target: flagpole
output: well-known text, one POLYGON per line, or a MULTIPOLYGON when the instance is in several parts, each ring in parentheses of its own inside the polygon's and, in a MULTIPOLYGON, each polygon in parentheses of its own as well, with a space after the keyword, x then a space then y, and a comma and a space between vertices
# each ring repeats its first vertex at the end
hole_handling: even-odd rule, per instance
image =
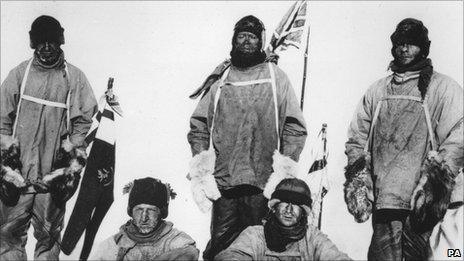
MULTIPOLYGON (((304 56, 304 61, 303 76, 301 94, 300 107, 303 112, 304 104, 304 99, 305 91, 306 79, 307 63, 309 44, 309 40, 310 28, 308 24, 308 27, 306 41, 306 46, 304 56)), ((308 8, 308 7, 309 6, 305 7, 308 8)))
MULTIPOLYGON (((323 143, 323 161, 326 161, 327 141, 326 132, 327 124, 325 123, 323 123, 321 131, 321 136, 323 143)), ((321 197, 320 208, 318 220, 318 229, 321 230, 322 217, 323 203, 323 198, 327 192, 324 187, 322 188, 321 197)), ((326 168, 328 167, 326 166, 325 166, 326 168)))

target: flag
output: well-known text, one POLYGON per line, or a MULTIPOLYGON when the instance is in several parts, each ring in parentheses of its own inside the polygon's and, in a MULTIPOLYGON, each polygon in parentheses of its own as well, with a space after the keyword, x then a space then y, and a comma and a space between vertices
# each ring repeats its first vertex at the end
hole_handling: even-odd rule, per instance
POLYGON ((88 159, 86 167, 84 171, 83 178, 75 205, 67 225, 61 244, 61 250, 68 255, 73 251, 77 243, 85 230, 85 237, 83 247, 80 256, 80 260, 86 260, 91 250, 95 236, 102 221, 113 202, 114 198, 113 194, 114 182, 115 156, 115 118, 123 115, 117 98, 113 93, 112 85, 113 83, 113 77, 108 80, 108 89, 99 101, 99 112, 94 116, 92 125, 87 135, 85 140, 88 145, 88 159))
POLYGON ((273 34, 268 47, 268 53, 275 53, 279 50, 286 50, 290 45, 298 49, 303 45, 302 40, 305 34, 309 33, 309 26, 307 26, 308 21, 307 0, 295 2, 285 15, 278 25, 273 34))
POLYGON ((308 173, 307 181, 311 191, 313 201, 312 212, 310 223, 316 227, 321 228, 322 206, 322 202, 324 197, 329 189, 329 183, 327 173, 327 164, 328 154, 326 133, 327 129, 327 124, 324 123, 321 130, 318 135, 316 140, 311 148, 311 154, 313 161, 308 173))

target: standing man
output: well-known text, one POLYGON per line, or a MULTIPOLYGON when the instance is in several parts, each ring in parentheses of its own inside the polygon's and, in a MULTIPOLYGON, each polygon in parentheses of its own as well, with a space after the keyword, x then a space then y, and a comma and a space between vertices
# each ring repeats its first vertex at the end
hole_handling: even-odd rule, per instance
POLYGON ((303 117, 289 80, 284 72, 274 64, 266 62, 266 55, 263 50, 265 42, 265 28, 259 19, 251 15, 242 18, 235 25, 232 43, 231 59, 216 69, 215 74, 207 78, 206 84, 214 82, 204 93, 190 120, 191 127, 188 138, 196 164, 191 164, 190 176, 194 182, 198 169, 208 169, 201 161, 212 163, 212 168, 208 175, 214 182, 197 182, 201 185, 207 183, 214 187, 202 188, 206 191, 216 191, 212 208, 211 238, 203 254, 204 260, 212 260, 216 254, 230 245, 243 229, 252 225, 259 225, 267 212, 267 200, 263 195, 263 190, 273 170, 273 164, 279 164, 273 158, 273 153, 277 150, 275 158, 283 158, 285 162, 294 162, 298 160, 304 145, 307 134, 303 117), (208 150, 212 152, 212 156, 202 158, 208 150), (288 157, 279 157, 279 152, 288 157))
POLYGON ((408 18, 400 22, 391 36, 393 61, 389 64, 393 74, 377 81, 369 88, 359 104, 349 128, 345 152, 348 158, 348 165, 346 169, 345 198, 349 210, 359 223, 367 220, 372 209, 373 234, 368 256, 368 260, 400 260, 404 258, 426 259, 428 254, 424 252, 418 256, 408 256, 409 247, 418 244, 423 245, 417 249, 427 252, 429 236, 434 224, 443 217, 449 201, 455 177, 463 163, 463 90, 454 80, 433 70, 432 61, 428 58, 430 43, 427 29, 420 20, 408 18), (427 178, 438 182, 426 185, 427 178), (425 200, 416 200, 425 194, 425 200), (421 224, 417 225, 414 221, 421 220, 421 224), (435 195, 427 195, 427 190, 435 195), (415 187, 424 187, 420 191, 415 187))
MULTIPOLYGON (((92 117, 97 110, 97 104, 91 87, 84 73, 76 67, 66 62, 61 46, 64 42, 64 30, 55 18, 48 16, 40 16, 32 24, 30 32, 30 47, 35 50, 32 58, 21 63, 11 71, 1 86, 0 107, 0 131, 2 142, 15 138, 19 145, 19 156, 22 167, 20 173, 23 179, 36 184, 47 183, 52 171, 63 166, 63 149, 68 152, 71 148, 80 151, 81 157, 85 150, 84 138, 92 123, 92 117)), ((34 228, 34 235, 37 240, 34 257, 35 260, 58 260, 60 235, 63 224, 65 206, 60 197, 46 191, 38 191, 32 187, 23 190, 18 201, 5 205, 3 201, 0 205, 0 260, 28 260, 24 248, 27 238, 27 231, 31 222, 34 228)))
POLYGON ((122 225, 119 232, 102 242, 92 255, 89 260, 115 260, 119 261, 126 260, 198 260, 199 251, 195 245, 195 241, 187 234, 174 228, 173 223, 164 220, 168 215, 169 202, 175 195, 168 185, 163 183, 159 180, 147 177, 142 179, 136 179, 123 189, 129 193, 127 212, 131 219, 126 224, 122 225))

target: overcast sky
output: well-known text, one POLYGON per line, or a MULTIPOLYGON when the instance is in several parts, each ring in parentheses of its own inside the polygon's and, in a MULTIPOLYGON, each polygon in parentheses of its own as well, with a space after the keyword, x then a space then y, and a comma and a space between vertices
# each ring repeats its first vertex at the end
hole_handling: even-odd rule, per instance
MULTIPOLYGON (((192 201, 186 176, 191 155, 186 136, 189 126, 189 118, 197 102, 188 98, 189 94, 198 87, 215 66, 229 56, 234 23, 243 16, 253 14, 263 21, 267 30, 267 39, 292 2, 199 1, 159 2, 106 1, 102 2, 45 1, 9 2, 1 1, 1 81, 5 79, 9 71, 21 62, 31 57, 33 51, 29 47, 28 31, 34 19, 44 13, 58 19, 65 30, 65 43, 63 47, 67 61, 79 67, 87 76, 97 97, 103 94, 108 77, 115 77, 114 89, 121 101, 125 117, 119 121, 115 189, 115 200, 97 235, 96 243, 114 234, 128 218, 126 213, 127 197, 122 195, 122 186, 133 179, 148 176, 156 177, 171 183, 178 196, 171 204, 168 220, 173 221, 176 227, 189 233, 197 242, 197 246, 203 250, 209 237, 209 214, 202 214, 192 201)), ((430 57, 436 71, 452 76, 462 87, 463 81, 463 1, 445 2, 422 1, 362 2, 315 1, 310 3, 310 38, 307 81, 304 114, 311 137, 315 136, 324 122, 328 124, 329 156, 329 175, 331 189, 325 199, 322 231, 353 259, 366 259, 371 233, 370 220, 362 224, 356 224, 347 212, 342 193, 343 169, 346 163, 344 148, 347 127, 356 105, 369 85, 380 78, 388 75, 387 66, 391 59, 389 38, 398 22, 407 17, 421 19, 428 28, 431 41, 430 57)), ((302 57, 287 58, 282 52, 282 61, 279 65, 289 74, 298 97, 300 96, 301 67, 302 57)), ((81 242, 70 256, 61 255, 62 260, 79 258, 81 242)), ((27 249, 31 259, 35 242, 30 231, 27 249)), ((301 163, 302 167, 308 169, 311 162, 304 161, 311 143, 307 143, 301 163)), ((72 210, 75 197, 68 204, 66 220, 72 210)))

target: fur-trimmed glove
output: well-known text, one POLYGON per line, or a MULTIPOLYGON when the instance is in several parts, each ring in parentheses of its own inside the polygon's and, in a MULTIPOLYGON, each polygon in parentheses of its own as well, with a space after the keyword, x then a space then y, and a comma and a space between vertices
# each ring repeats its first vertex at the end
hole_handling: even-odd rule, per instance
POLYGON ((74 146, 69 140, 64 140, 61 147, 56 156, 53 166, 53 171, 49 174, 44 176, 42 180, 49 188, 52 199, 57 206, 63 206, 75 193, 79 184, 81 171, 85 167, 87 160, 85 149, 74 146))
POLYGON ((21 192, 21 188, 24 188, 26 186, 25 181, 20 172, 22 165, 20 159, 20 151, 19 147, 18 140, 11 136, 5 135, 0 135, 0 200, 7 206, 15 206, 19 199, 21 192))
POLYGON ((270 200, 272 194, 275 190, 276 186, 284 179, 289 178, 297 178, 298 174, 298 163, 291 159, 290 157, 282 155, 278 150, 275 150, 273 156, 273 162, 272 166, 273 170, 267 182, 263 191, 263 195, 270 200))
POLYGON ((423 232, 431 230, 444 216, 449 205, 452 191, 455 183, 454 179, 455 177, 449 168, 438 155, 437 151, 430 151, 427 158, 424 162, 421 171, 421 177, 418 184, 414 190, 411 199, 411 210, 410 218, 411 228, 417 232, 423 232))
POLYGON ((372 212, 372 202, 374 201, 373 190, 373 185, 370 166, 370 157, 367 155, 363 155, 353 163, 348 165, 345 169, 345 176, 346 180, 344 184, 344 197, 349 213, 353 215, 356 222, 361 223, 369 219, 372 212))
POLYGON ((212 205, 212 201, 216 200, 221 197, 221 195, 216 183, 214 176, 213 176, 216 158, 215 150, 211 149, 209 150, 203 151, 193 157, 189 164, 190 170, 188 177, 191 183, 191 189, 194 201, 198 206, 201 211, 205 213, 211 209, 212 205))

